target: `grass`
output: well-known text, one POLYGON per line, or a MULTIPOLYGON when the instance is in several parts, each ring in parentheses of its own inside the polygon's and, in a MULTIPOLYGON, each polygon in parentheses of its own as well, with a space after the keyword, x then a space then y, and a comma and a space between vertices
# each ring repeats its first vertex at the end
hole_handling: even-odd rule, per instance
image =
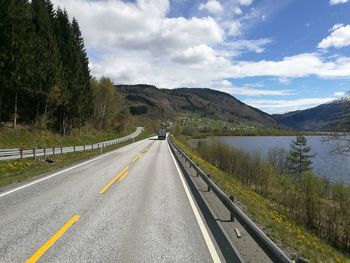
MULTIPOLYGON (((79 162, 85 160, 92 158, 100 154, 100 149, 90 151, 77 153, 69 153, 61 155, 49 156, 48 158, 54 161, 52 164, 48 163, 42 159, 33 160, 29 159, 18 160, 14 161, 0 162, 0 187, 3 187, 12 184, 21 182, 42 174, 56 170, 62 168, 70 166, 79 162)), ((132 142, 131 140, 126 142, 114 145, 109 146, 104 149, 104 152, 114 150, 126 145, 130 144, 132 142)), ((135 141, 141 140, 149 137, 150 133, 144 130, 139 136, 135 138, 135 141)))
POLYGON ((87 126, 79 130, 73 130, 70 135, 63 136, 46 130, 32 129, 24 126, 20 126, 15 129, 2 127, 0 130, 0 149, 15 148, 30 149, 35 148, 56 147, 78 145, 90 144, 122 137, 129 134, 135 130, 129 130, 118 133, 112 130, 97 130, 91 127, 87 126))
POLYGON ((194 151, 188 146, 179 140, 174 139, 175 143, 190 156, 203 169, 210 174, 217 185, 227 193, 235 196, 235 200, 238 200, 238 204, 244 212, 252 218, 276 244, 280 246, 291 258, 295 259, 300 256, 307 259, 311 262, 350 262, 350 259, 344 254, 323 241, 314 234, 298 224, 293 220, 289 218, 279 209, 278 205, 264 198, 249 188, 240 184, 235 178, 217 168, 213 165, 204 160, 194 151))

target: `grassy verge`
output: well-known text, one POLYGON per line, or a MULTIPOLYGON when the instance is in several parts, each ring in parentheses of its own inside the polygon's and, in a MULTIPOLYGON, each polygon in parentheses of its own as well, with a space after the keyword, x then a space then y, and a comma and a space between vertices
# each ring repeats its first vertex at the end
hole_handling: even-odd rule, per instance
POLYGON ((203 159, 187 145, 180 140, 174 139, 175 143, 183 150, 190 155, 193 160, 197 163, 207 172, 212 175, 212 179, 217 183, 217 185, 227 193, 235 196, 235 200, 238 200, 238 205, 263 229, 266 234, 280 246, 294 259, 297 257, 303 257, 307 259, 311 262, 350 262, 349 257, 323 241, 315 234, 296 223, 293 219, 289 218, 277 204, 268 200, 255 192, 248 187, 239 183, 237 179, 222 171, 203 159))
POLYGON ((121 132, 116 132, 112 130, 97 130, 91 127, 86 126, 79 130, 79 129, 72 131, 69 135, 63 136, 53 132, 45 130, 33 129, 26 127, 20 126, 14 130, 10 128, 3 128, 0 131, 0 149, 13 148, 19 148, 28 149, 37 148, 54 147, 78 145, 90 144, 122 137, 131 133, 135 130, 133 129, 128 130, 121 132))
MULTIPOLYGON (((69 166, 70 166, 83 160, 86 160, 94 157, 100 154, 100 150, 95 150, 91 151, 76 153, 69 153, 61 155, 49 156, 48 159, 55 161, 50 164, 41 159, 34 160, 28 159, 4 162, 0 162, 0 187, 20 182, 51 171, 69 166)), ((104 148, 104 152, 114 150, 131 143, 131 140, 120 144, 112 145, 108 147, 104 148)), ((141 140, 146 138, 150 136, 150 132, 144 131, 139 136, 135 138, 135 141, 141 140)))

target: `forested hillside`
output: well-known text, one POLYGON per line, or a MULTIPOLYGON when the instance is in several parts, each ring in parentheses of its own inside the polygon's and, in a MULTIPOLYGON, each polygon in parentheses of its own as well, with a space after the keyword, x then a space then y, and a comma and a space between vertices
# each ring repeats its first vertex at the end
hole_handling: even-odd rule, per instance
POLYGON ((59 8, 55 10, 50 0, 34 0, 30 2, 25 0, 0 0, 0 123, 11 123, 15 129, 18 121, 26 125, 34 125, 39 128, 50 129, 63 135, 75 128, 80 128, 88 121, 99 128, 112 127, 118 126, 117 119, 121 112, 121 108, 115 106, 120 102, 121 98, 108 79, 96 80, 91 80, 88 59, 78 22, 74 17, 71 21, 66 11, 59 8))
POLYGON ((170 90, 166 89, 158 89, 153 85, 116 85, 120 92, 124 94, 129 104, 131 113, 137 115, 146 116, 150 118, 166 120, 167 119, 174 119, 180 114, 197 114, 203 117, 235 123, 246 122, 255 123, 266 128, 283 128, 278 122, 268 114, 250 106, 245 104, 229 94, 214 90, 199 88, 182 88, 170 90))

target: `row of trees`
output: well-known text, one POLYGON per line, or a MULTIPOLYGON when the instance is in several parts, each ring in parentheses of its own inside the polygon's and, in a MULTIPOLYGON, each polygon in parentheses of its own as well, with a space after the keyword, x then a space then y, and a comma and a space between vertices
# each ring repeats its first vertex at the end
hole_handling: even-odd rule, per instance
POLYGON ((336 247, 349 252, 350 246, 350 197, 350 186, 340 182, 336 183, 332 183, 325 179, 317 177, 312 173, 310 149, 306 144, 305 138, 300 136, 292 143, 290 152, 279 150, 272 151, 269 155, 268 161, 266 161, 258 154, 250 155, 217 141, 209 143, 199 143, 195 150, 205 159, 240 182, 244 185, 248 186, 255 191, 278 204, 283 211, 299 223, 314 231, 322 238, 333 244, 336 247))
POLYGON ((90 83, 89 63, 78 22, 74 19, 70 21, 66 11, 59 9, 55 10, 50 0, 34 0, 30 2, 26 0, 0 0, 0 122, 12 120, 15 128, 18 119, 25 123, 36 123, 40 126, 51 128, 63 134, 73 128, 82 126, 87 119, 91 117, 93 109, 93 93, 90 83))

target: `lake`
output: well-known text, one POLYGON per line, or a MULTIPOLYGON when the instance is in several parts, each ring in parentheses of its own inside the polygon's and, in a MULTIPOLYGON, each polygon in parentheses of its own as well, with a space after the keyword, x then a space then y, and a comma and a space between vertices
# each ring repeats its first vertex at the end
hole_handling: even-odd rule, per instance
MULTIPOLYGON (((323 136, 307 136, 307 142, 310 147, 311 145, 311 153, 317 155, 312 159, 313 163, 313 170, 315 174, 321 177, 325 177, 332 181, 342 180, 350 185, 350 156, 348 155, 337 154, 332 152, 336 145, 332 142, 326 142, 322 140, 323 136)), ((268 151, 273 148, 283 148, 289 151, 289 146, 291 142, 296 137, 288 136, 229 136, 225 137, 214 137, 225 143, 243 151, 251 153, 260 153, 265 158, 266 158, 268 151)))

